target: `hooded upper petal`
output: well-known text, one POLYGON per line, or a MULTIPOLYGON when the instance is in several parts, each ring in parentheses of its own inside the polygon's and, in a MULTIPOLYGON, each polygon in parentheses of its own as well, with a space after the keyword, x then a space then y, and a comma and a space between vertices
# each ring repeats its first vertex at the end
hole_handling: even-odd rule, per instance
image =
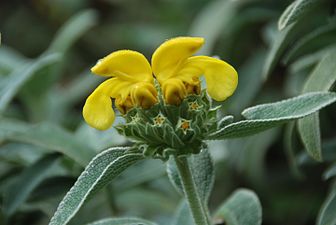
POLYGON ((93 73, 104 76, 112 76, 113 78, 108 82, 110 87, 108 88, 109 92, 108 95, 113 98, 119 98, 124 102, 129 95, 132 89, 137 83, 144 82, 148 82, 153 84, 153 80, 152 71, 150 65, 145 56, 138 52, 129 50, 121 50, 112 53, 97 62, 97 63, 91 70, 93 73))
POLYGON ((151 67, 145 56, 138 52, 129 50, 120 50, 110 54, 97 62, 97 64, 90 70, 94 73, 98 75, 105 76, 119 77, 125 80, 136 82, 152 81, 153 80, 151 67))
POLYGON ((158 47, 154 53, 152 57, 152 70, 159 82, 166 80, 170 78, 175 75, 177 70, 179 70, 179 66, 186 60, 196 52, 198 51, 200 47, 204 44, 204 39, 199 37, 178 37, 176 38, 170 39, 165 42, 158 47))
POLYGON ((147 109, 149 108, 158 102, 157 95, 158 94, 156 89, 153 84, 147 82, 143 82, 135 85, 132 89, 131 94, 131 98, 135 105, 139 106, 145 109, 147 109))
POLYGON ((206 81, 207 87, 207 91, 211 97, 217 101, 223 101, 228 97, 232 95, 236 88, 238 83, 238 75, 236 71, 232 66, 225 62, 221 60, 214 58, 206 56, 195 56, 189 58, 178 73, 179 78, 187 82, 192 79, 199 76, 204 75, 206 81))

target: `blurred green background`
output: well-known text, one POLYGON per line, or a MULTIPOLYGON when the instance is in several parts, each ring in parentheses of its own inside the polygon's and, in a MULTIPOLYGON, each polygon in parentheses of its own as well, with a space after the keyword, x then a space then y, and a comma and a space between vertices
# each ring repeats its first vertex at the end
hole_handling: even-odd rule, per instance
MULTIPOLYGON (((101 58, 113 51, 121 49, 130 49, 142 52, 149 60, 154 50, 166 39, 178 36, 203 36, 207 41, 199 54, 218 56, 233 65, 239 71, 239 86, 234 96, 223 104, 223 114, 231 114, 240 119, 240 112, 245 108, 256 104, 278 100, 300 94, 305 81, 325 55, 335 50, 336 36, 335 1, 330 0, 320 1, 298 21, 280 32, 277 27, 278 18, 292 1, 278 0, 132 0, 49 0, 11 1, 1 0, 0 5, 0 29, 2 42, 0 48, 0 201, 1 205, 0 224, 47 224, 61 199, 76 180, 83 168, 94 155, 107 147, 127 144, 127 140, 117 134, 113 128, 103 132, 97 131, 84 124, 81 112, 86 97, 103 79, 90 74, 89 69, 101 58)), ((326 161, 318 163, 308 157, 293 124, 246 138, 209 142, 210 150, 216 165, 216 183, 209 205, 212 212, 237 187, 246 187, 256 191, 263 207, 263 225, 313 225, 335 175, 336 141, 335 132, 335 104, 320 113, 321 132, 323 141, 322 148, 326 161)), ((168 224, 181 198, 168 181, 163 164, 158 160, 150 160, 129 169, 108 187, 90 200, 70 224, 84 224, 104 217, 130 215, 154 220, 161 224, 168 224)))

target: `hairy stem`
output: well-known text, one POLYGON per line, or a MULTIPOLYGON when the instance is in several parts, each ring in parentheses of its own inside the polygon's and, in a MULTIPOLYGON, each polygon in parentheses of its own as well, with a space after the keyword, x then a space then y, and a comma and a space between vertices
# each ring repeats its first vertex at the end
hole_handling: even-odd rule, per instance
POLYGON ((207 209, 203 204, 201 200, 197 191, 195 183, 186 157, 181 157, 179 158, 175 158, 175 160, 182 183, 183 188, 185 196, 188 202, 189 207, 192 213, 193 218, 196 225, 209 225, 211 224, 209 220, 208 215, 207 209))

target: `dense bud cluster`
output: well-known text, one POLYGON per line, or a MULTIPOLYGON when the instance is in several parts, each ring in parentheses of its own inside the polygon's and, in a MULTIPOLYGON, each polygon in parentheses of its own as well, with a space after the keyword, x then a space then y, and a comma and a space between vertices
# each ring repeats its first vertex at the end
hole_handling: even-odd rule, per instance
POLYGON ((211 109, 211 101, 204 90, 200 95, 190 95, 185 98, 179 106, 166 104, 162 99, 155 105, 149 109, 145 109, 138 107, 131 109, 125 116, 126 122, 116 126, 117 130, 123 135, 136 142, 136 147, 143 150, 144 155, 164 159, 168 159, 169 155, 174 155, 178 156, 193 153, 198 153, 206 145, 203 141, 207 135, 216 129, 217 125, 216 113, 217 109, 211 109))

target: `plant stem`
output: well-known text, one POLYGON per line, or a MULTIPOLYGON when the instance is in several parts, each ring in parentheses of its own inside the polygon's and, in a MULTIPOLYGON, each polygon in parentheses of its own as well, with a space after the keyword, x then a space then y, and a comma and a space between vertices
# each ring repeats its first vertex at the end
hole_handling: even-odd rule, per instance
POLYGON ((175 157, 175 160, 181 180, 185 196, 188 202, 190 210, 191 210, 194 221, 196 225, 210 225, 210 224, 206 207, 203 204, 201 200, 197 191, 195 183, 189 166, 188 161, 186 157, 181 157, 179 158, 175 157))

